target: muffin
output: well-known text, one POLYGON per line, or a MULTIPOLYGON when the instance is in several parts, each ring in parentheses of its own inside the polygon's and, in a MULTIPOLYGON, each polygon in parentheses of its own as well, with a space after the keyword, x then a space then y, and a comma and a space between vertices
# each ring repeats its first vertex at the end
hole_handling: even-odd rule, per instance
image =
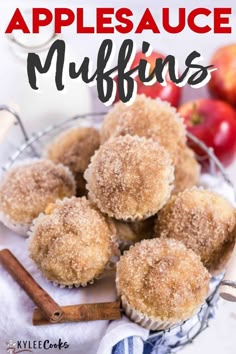
POLYGON ((150 330, 157 330, 166 329, 174 326, 191 317, 201 305, 207 296, 209 287, 209 273, 203 265, 199 257, 192 251, 186 248, 181 242, 170 239, 153 239, 151 240, 144 240, 131 247, 121 258, 117 265, 117 274, 116 281, 118 293, 121 297, 122 305, 127 316, 136 323, 150 330))
POLYGON ((92 158, 89 166, 84 175, 87 182, 88 197, 101 211, 109 216, 119 220, 134 221, 145 219, 157 213, 167 201, 171 193, 174 176, 173 174, 174 170, 170 157, 166 150, 156 142, 149 139, 128 135, 110 139, 100 147, 92 158))
POLYGON ((175 173, 174 188, 172 192, 172 194, 176 194, 197 185, 198 182, 200 177, 200 166, 195 158, 194 153, 191 149, 186 146, 180 152, 177 163, 175 165, 175 173))
POLYGON ((162 146, 166 148, 175 163, 178 156, 179 152, 185 144, 186 140, 186 130, 182 120, 174 108, 170 106, 170 104, 159 99, 153 99, 149 98, 144 95, 137 95, 136 99, 132 105, 128 106, 121 102, 115 104, 105 117, 100 133, 102 144, 110 138, 127 134, 132 135, 137 135, 142 137, 151 138, 159 142, 162 146))
POLYGON ((203 263, 208 270, 213 274, 217 273, 224 268, 230 256, 235 243, 236 231, 236 214, 235 210, 230 203, 216 193, 206 190, 196 188, 192 188, 172 197, 159 213, 156 220, 154 236, 164 238, 173 238, 182 242, 200 256, 203 263))
POLYGON ((55 138, 55 140, 47 147, 46 154, 47 158, 51 160, 56 163, 61 163, 69 167, 75 177, 77 190, 77 196, 86 195, 85 181, 83 176, 84 172, 89 165, 90 159, 99 146, 99 134, 97 130, 93 128, 87 127, 79 127, 77 128, 73 128, 64 132, 55 138))
POLYGON ((31 236, 29 242, 29 249, 30 255, 44 275, 47 279, 57 285, 66 286, 84 286, 90 283, 103 274, 105 270, 115 259, 119 254, 116 242, 116 231, 113 223, 109 220, 96 209, 92 205, 85 197, 79 198, 73 198, 57 201, 54 205, 47 209, 47 214, 41 215, 36 219, 31 231, 31 236))
POLYGON ((115 225, 117 230, 117 236, 121 251, 122 250, 128 249, 130 246, 144 239, 148 239, 152 238, 153 235, 154 223, 155 218, 153 217, 148 218, 148 219, 135 222, 126 222, 114 220, 115 225))
POLYGON ((75 183, 74 178, 69 169, 61 165, 57 165, 50 161, 51 160, 38 160, 28 161, 23 164, 13 168, 8 172, 6 174, 0 185, 0 220, 8 227, 19 234, 26 235, 32 222, 40 213, 44 211, 48 204, 54 202, 58 199, 61 199, 75 195, 75 183))

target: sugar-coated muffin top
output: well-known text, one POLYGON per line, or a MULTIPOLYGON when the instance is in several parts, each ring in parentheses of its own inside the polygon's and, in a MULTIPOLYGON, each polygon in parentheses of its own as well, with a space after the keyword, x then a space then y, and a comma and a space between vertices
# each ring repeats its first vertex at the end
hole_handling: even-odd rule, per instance
POLYGON ((6 175, 0 185, 0 211, 8 215, 14 222, 25 223, 31 223, 34 218, 44 211, 48 204, 54 202, 58 199, 62 199, 65 197, 72 197, 75 193, 75 181, 70 171, 64 166, 54 164, 51 160, 37 160, 21 165, 10 170, 6 175))
POLYGON ((230 255, 235 242, 236 234, 236 213, 234 208, 229 202, 219 195, 210 191, 197 188, 192 188, 170 198, 170 199, 161 211, 160 211, 156 220, 155 231, 154 233, 156 237, 169 238, 173 238, 182 241, 185 245, 193 250, 200 255, 202 261, 209 271, 213 273, 220 271, 225 265, 230 255))
POLYGON ((176 194, 197 185, 200 175, 200 166, 196 159, 192 150, 186 146, 187 147, 183 147, 183 149, 179 151, 179 156, 175 165, 175 173, 174 188, 172 192, 172 194, 176 194))
POLYGON ((150 139, 127 135, 110 139, 100 147, 92 158, 89 166, 84 175, 87 182, 88 195, 90 200, 103 212, 112 217, 123 220, 141 220, 157 213, 165 203, 169 197, 172 189, 173 175, 174 170, 170 156, 165 149, 156 142, 150 139))
POLYGON ((119 294, 124 297, 131 307, 144 316, 147 316, 158 321, 170 321, 177 322, 189 318, 202 303, 208 294, 209 282, 209 273, 200 261, 200 257, 190 250, 185 247, 181 242, 170 239, 153 239, 151 240, 144 240, 132 247, 121 258, 117 265, 117 286, 119 294))
POLYGON ((89 164, 91 156, 93 155, 96 149, 98 149, 100 142, 99 134, 97 130, 91 127, 77 127, 68 130, 64 132, 57 136, 53 142, 47 147, 46 154, 48 158, 56 163, 61 163, 69 167, 75 176, 77 187, 77 193, 81 195, 85 193, 85 182, 83 178, 83 174, 89 164))
POLYGON ((162 101, 159 99, 153 99, 149 98, 144 95, 138 95, 132 105, 126 105, 121 101, 115 104, 105 117, 100 133, 101 137, 101 142, 103 143, 111 137, 129 134, 130 135, 135 135, 142 136, 156 140, 167 149, 174 162, 178 157, 178 152, 186 142, 186 131, 182 120, 174 108, 167 102, 162 101))
POLYGON ((48 215, 42 215, 36 220, 32 229, 29 248, 31 256, 48 280, 64 285, 73 285, 86 284, 103 273, 106 266, 118 253, 118 249, 116 243, 116 231, 113 223, 104 216, 96 209, 91 204, 85 197, 81 198, 72 197, 58 202, 47 210, 48 215))
POLYGON ((79 173, 83 173, 87 167, 94 152, 99 146, 99 134, 97 130, 93 128, 89 127, 79 127, 77 128, 73 128, 66 131, 57 136, 53 142, 48 146, 47 150, 47 154, 48 158, 57 163, 62 163, 69 167, 72 172, 79 173))

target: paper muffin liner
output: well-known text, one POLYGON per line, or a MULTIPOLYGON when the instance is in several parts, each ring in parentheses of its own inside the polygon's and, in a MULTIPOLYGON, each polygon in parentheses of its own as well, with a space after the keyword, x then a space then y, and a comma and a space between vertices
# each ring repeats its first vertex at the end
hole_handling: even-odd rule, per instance
POLYGON ((130 222, 136 222, 144 220, 149 218, 156 214, 168 201, 174 188, 174 165, 170 155, 168 152, 159 142, 155 141, 151 138, 141 137, 136 135, 132 136, 128 134, 122 137, 132 138, 136 138, 140 141, 148 141, 158 145, 165 149, 168 155, 171 162, 169 180, 168 179, 169 188, 168 192, 166 196, 163 200, 158 210, 153 210, 146 213, 145 214, 137 213, 133 216, 129 215, 118 218, 113 212, 104 211, 104 209, 99 200, 94 193, 90 190, 89 186, 93 171, 92 166, 99 152, 99 149, 95 151, 94 155, 90 158, 90 163, 84 173, 84 178, 86 182, 86 188, 88 191, 88 197, 102 212, 110 217, 115 219, 119 221, 130 222))
POLYGON ((137 324, 149 330, 156 331, 169 329, 182 323, 183 321, 184 320, 176 321, 164 321, 158 318, 159 319, 149 316, 148 316, 133 308, 129 303, 127 299, 123 294, 122 296, 119 286, 119 278, 117 274, 116 279, 116 286, 118 294, 119 295, 121 300, 122 308, 127 317, 132 321, 137 324))
MULTIPOLYGON (((53 284, 53 286, 63 288, 76 288, 85 287, 92 284, 96 281, 101 279, 106 275, 111 272, 115 271, 116 267, 116 264, 119 259, 120 255, 118 240, 117 236, 115 232, 115 226, 114 228, 114 234, 111 236, 112 248, 114 251, 108 260, 104 268, 103 272, 92 279, 88 281, 83 283, 79 282, 75 282, 70 284, 64 284, 51 279, 48 279, 45 275, 41 268, 37 265, 37 263, 33 260, 36 265, 45 278, 47 282, 53 284)), ((28 232, 28 248, 29 250, 29 245, 34 237, 34 233, 37 226, 37 224, 40 220, 46 216, 46 214, 44 213, 40 213, 40 215, 35 219, 33 221, 28 232)), ((61 204, 65 201, 67 200, 76 199, 76 197, 67 198, 67 197, 62 200, 58 200, 54 203, 57 204, 61 204)), ((30 257, 31 259, 31 254, 30 257)))
POLYGON ((49 279, 45 277, 45 279, 47 283, 51 283, 54 287, 58 287, 62 289, 69 288, 67 289, 78 288, 85 287, 89 285, 92 285, 95 281, 101 279, 99 278, 95 278, 85 283, 75 283, 68 285, 65 284, 61 284, 55 281, 49 280, 49 279))
POLYGON ((102 279, 108 274, 112 271, 115 271, 116 263, 118 261, 113 261, 109 260, 104 269, 103 273, 86 282, 82 283, 64 284, 61 283, 56 281, 50 280, 45 276, 41 269, 40 270, 41 272, 44 276, 47 282, 52 284, 54 287, 58 287, 63 289, 68 288, 68 289, 77 288, 84 288, 95 283, 95 282, 100 280, 102 279))
MULTIPOLYGON (((33 218, 31 222, 19 222, 14 220, 6 213, 2 211, 0 211, 0 222, 1 222, 8 228, 18 234, 22 236, 27 237, 29 231, 33 221, 33 218)), ((30 158, 28 159, 22 160, 17 162, 12 168, 7 171, 3 178, 5 179, 12 169, 27 165, 41 161, 45 160, 46 159, 38 158, 30 158)), ((75 195, 76 186, 74 177, 70 169, 62 164, 57 164, 62 168, 63 168, 70 178, 73 185, 73 192, 75 195)), ((55 203, 57 200, 56 198, 55 203)))
POLYGON ((137 324, 149 330, 157 331, 160 330, 164 330, 169 329, 183 322, 184 321, 175 321, 177 322, 169 321, 165 321, 158 319, 153 318, 155 317, 149 317, 134 309, 128 302, 125 296, 122 295, 121 298, 122 307, 127 317, 137 324))
MULTIPOLYGON (((31 221, 30 223, 28 222, 26 223, 14 221, 10 216, 2 211, 0 211, 0 221, 8 228, 18 234, 22 236, 26 237, 31 225, 31 221)), ((21 160, 17 161, 12 168, 11 168, 5 173, 3 178, 5 179, 12 169, 29 164, 40 161, 42 159, 36 158, 27 158, 29 159, 21 160)))
POLYGON ((175 319, 163 320, 160 318, 156 318, 153 316, 148 316, 139 311, 138 311, 131 306, 127 299, 125 295, 122 295, 119 286, 119 278, 117 274, 116 277, 116 285, 118 296, 120 296, 121 303, 123 308, 124 312, 129 319, 135 323, 149 330, 156 331, 165 330, 173 328, 180 325, 191 318, 197 314, 203 305, 204 304, 201 304, 197 307, 195 311, 186 318, 185 318, 178 320, 175 319))
MULTIPOLYGON (((51 283, 54 285, 52 286, 63 288, 78 288, 82 287, 83 288, 93 284, 97 281, 101 279, 103 279, 104 276, 108 274, 112 271, 115 271, 117 260, 118 262, 118 255, 112 255, 105 265, 104 270, 102 273, 90 280, 86 282, 82 283, 65 284, 61 284, 60 282, 49 280, 49 279, 45 277, 44 273, 40 270, 46 279, 46 281, 51 283)), ((117 250, 118 248, 118 243, 116 242, 117 250)))
POLYGON ((0 222, 6 226, 9 229, 22 236, 26 237, 31 225, 31 223, 21 223, 13 221, 8 215, 2 212, 0 212, 0 222))
POLYGON ((70 289, 75 288, 84 288, 95 283, 97 281, 103 279, 105 275, 109 274, 111 271, 115 271, 117 260, 114 260, 110 259, 107 263, 104 269, 103 273, 86 282, 82 283, 64 284, 61 283, 56 281, 50 280, 46 277, 40 268, 39 269, 45 278, 47 282, 52 284, 53 286, 58 287, 63 289, 66 288, 70 289))
MULTIPOLYGON (((53 286, 61 288, 70 288, 68 289, 77 288, 83 288, 93 284, 97 281, 100 280, 106 275, 112 271, 114 271, 116 267, 116 264, 118 259, 113 259, 114 256, 112 256, 105 266, 104 269, 103 273, 86 282, 82 283, 77 283, 75 282, 71 284, 65 284, 58 282, 54 280, 48 279, 43 272, 38 266, 38 268, 45 278, 47 282, 52 284, 53 286)), ((29 239, 33 236, 31 235, 30 235, 29 239)))

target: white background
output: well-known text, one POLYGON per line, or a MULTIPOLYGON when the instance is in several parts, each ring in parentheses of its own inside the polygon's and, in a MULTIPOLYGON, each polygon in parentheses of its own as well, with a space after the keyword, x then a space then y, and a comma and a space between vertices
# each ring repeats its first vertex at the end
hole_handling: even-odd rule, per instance
MULTIPOLYGON (((187 1, 174 0, 164 1, 117 0, 113 1, 75 1, 71 0, 67 1, 32 1, 28 0, 16 1, 2 0, 0 3, 0 103, 5 103, 11 95, 11 88, 13 84, 8 77, 9 60, 7 48, 7 44, 4 38, 4 32, 6 23, 8 23, 15 7, 36 6, 48 7, 53 5, 75 8, 76 7, 84 7, 85 9, 87 23, 91 25, 95 22, 95 7, 120 7, 125 6, 130 8, 134 11, 137 18, 140 18, 142 12, 146 7, 150 7, 157 20, 161 22, 161 7, 170 7, 173 12, 173 20, 175 17, 175 8, 182 7, 194 8, 195 7, 233 7, 233 13, 236 11, 236 5, 235 1, 219 1, 215 0, 195 1, 191 0, 187 1)), ((191 51, 196 50, 200 52, 204 57, 204 61, 207 65, 211 56, 215 49, 221 45, 230 43, 236 41, 235 35, 236 19, 233 14, 232 20, 232 24, 234 28, 232 35, 218 35, 208 34, 202 35, 194 34, 188 30, 176 35, 170 35, 163 33, 159 35, 155 35, 146 33, 143 35, 135 35, 131 34, 129 37, 134 39, 138 47, 144 39, 151 43, 153 48, 168 54, 173 54, 179 59, 180 67, 184 68, 184 60, 191 51)), ((217 354, 236 354, 236 304, 227 303, 222 301, 219 305, 216 319, 210 323, 210 328, 197 338, 195 342, 184 349, 182 353, 189 354, 195 354, 199 353, 204 354, 212 353, 217 354)), ((95 61, 98 48, 101 42, 107 36, 99 35, 75 35, 73 27, 64 31, 64 35, 67 41, 72 45, 77 58, 81 60, 85 56, 89 56, 95 61)), ((203 97, 208 95, 206 88, 195 90, 185 86, 183 100, 183 102, 193 97, 203 97)), ((236 186, 236 162, 228 170, 229 174, 236 186)), ((118 49, 125 36, 113 34, 112 37, 118 49)), ((96 99, 96 93, 93 89, 94 104, 96 108, 101 106, 96 99)), ((15 82, 14 85, 20 85, 20 83, 15 82)))

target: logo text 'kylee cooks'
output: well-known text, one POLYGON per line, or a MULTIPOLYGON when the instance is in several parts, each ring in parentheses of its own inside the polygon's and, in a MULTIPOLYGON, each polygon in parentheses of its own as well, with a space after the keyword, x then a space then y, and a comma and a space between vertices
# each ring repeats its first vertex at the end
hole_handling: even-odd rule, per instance
POLYGON ((34 340, 17 340, 19 341, 9 340, 6 344, 6 352, 9 354, 13 354, 34 352, 36 350, 43 350, 47 351, 51 349, 55 349, 63 351, 69 348, 69 344, 67 342, 63 342, 59 337, 58 341, 53 343, 48 340, 38 340, 40 341, 34 340))

